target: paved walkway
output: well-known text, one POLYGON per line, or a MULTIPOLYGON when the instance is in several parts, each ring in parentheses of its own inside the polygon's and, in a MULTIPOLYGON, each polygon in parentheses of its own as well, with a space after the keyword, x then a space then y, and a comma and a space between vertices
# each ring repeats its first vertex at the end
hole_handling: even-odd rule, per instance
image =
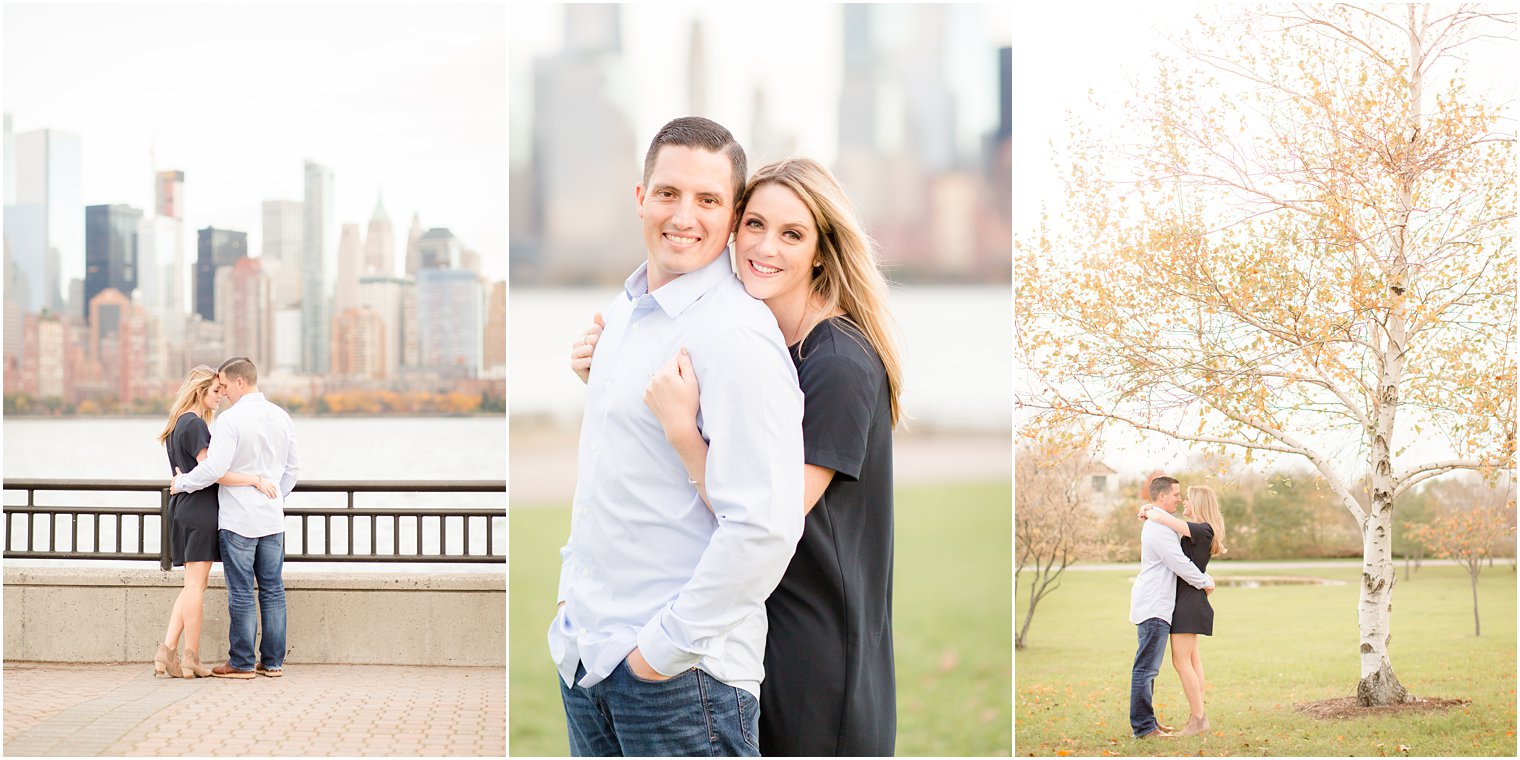
POLYGON ((106 665, 5 662, 4 667, 4 756, 352 756, 356 755, 499 756, 505 755, 505 668, 489 668, 340 665, 290 665, 283 679, 154 679, 150 662, 106 665))

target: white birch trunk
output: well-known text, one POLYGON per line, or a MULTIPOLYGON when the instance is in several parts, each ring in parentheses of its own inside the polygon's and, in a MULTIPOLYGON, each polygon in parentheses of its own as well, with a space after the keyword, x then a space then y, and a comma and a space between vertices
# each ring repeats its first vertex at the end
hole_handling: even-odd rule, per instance
MULTIPOLYGON (((1404 180, 1399 188, 1399 212, 1385 276, 1389 308, 1380 338, 1381 364, 1374 407, 1370 465, 1371 505, 1363 529, 1363 569, 1358 610, 1361 668, 1356 697, 1362 706, 1385 705, 1407 701, 1407 692, 1394 674, 1388 652, 1391 641, 1392 590, 1397 578, 1391 555, 1391 528, 1395 487, 1392 465, 1393 438, 1399 399, 1399 387, 1405 366, 1407 341, 1407 317, 1404 301, 1409 283, 1406 226, 1414 209, 1412 181, 1404 180)), ((1410 63, 1409 88, 1411 108, 1408 140, 1417 141, 1421 124, 1420 28, 1416 18, 1416 5, 1407 7, 1410 63)), ((1418 149, 1411 143, 1411 154, 1418 149)))

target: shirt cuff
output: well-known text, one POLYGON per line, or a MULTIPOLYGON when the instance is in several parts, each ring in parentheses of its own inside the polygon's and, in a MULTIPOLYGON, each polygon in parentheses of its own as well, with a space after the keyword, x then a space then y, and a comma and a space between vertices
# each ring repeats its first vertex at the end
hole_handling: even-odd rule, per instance
POLYGON ((678 648, 663 631, 660 622, 665 610, 643 627, 638 634, 637 645, 646 662, 657 672, 664 676, 673 677, 696 665, 701 658, 678 648))

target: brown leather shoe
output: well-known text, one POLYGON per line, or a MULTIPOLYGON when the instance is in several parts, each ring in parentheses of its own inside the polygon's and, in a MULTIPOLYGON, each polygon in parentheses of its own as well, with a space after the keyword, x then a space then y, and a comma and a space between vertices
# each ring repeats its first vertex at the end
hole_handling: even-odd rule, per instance
POLYGON ((1175 738, 1174 734, 1163 731, 1158 728, 1148 733, 1139 735, 1134 738, 1141 739, 1164 738, 1175 738))
POLYGON ((265 667, 261 662, 255 665, 255 672, 258 674, 273 678, 278 678, 283 676, 283 668, 281 667, 270 669, 265 667))
POLYGON ((211 670, 211 674, 216 677, 224 678, 245 679, 253 679, 255 675, 254 671, 248 670, 238 670, 224 663, 215 667, 211 670))

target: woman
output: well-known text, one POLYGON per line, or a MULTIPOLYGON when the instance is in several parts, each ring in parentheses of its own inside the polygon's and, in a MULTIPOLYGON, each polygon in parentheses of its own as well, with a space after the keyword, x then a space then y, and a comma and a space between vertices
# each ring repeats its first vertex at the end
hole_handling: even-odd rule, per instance
MULTIPOLYGON (((1199 634, 1212 636, 1213 611, 1206 593, 1179 579, 1170 637, 1173 664, 1179 674, 1190 709, 1190 718, 1181 735, 1186 736, 1208 731, 1211 727, 1205 713, 1203 697, 1204 676, 1198 639, 1199 634)), ((1195 486, 1188 489, 1184 502, 1184 520, 1155 508, 1148 509, 1145 516, 1176 531, 1180 536, 1183 551, 1201 571, 1205 571, 1210 558, 1228 552, 1223 542, 1224 524, 1214 492, 1209 487, 1195 486)))
MULTIPOLYGON (((216 487, 191 493, 175 493, 170 496, 170 547, 173 566, 185 566, 184 585, 173 607, 164 639, 159 644, 154 660, 155 675, 190 678, 211 676, 211 671, 201 665, 198 652, 201 633, 204 594, 212 562, 220 561, 218 531, 218 500, 216 487), (176 657, 181 632, 185 641, 184 652, 176 657)), ((215 371, 204 365, 191 370, 180 388, 166 425, 157 439, 166 447, 171 471, 190 472, 206 455, 210 440, 209 424, 223 396, 223 388, 215 371)), ((272 498, 276 492, 273 485, 259 477, 230 471, 217 482, 226 486, 253 486, 272 498)))
MULTIPOLYGON (((767 603, 768 630, 761 701, 759 746, 764 754, 784 756, 884 756, 895 752, 896 710, 891 621, 893 530, 891 433, 900 416, 901 367, 885 304, 886 283, 877 266, 874 250, 840 185, 822 165, 809 159, 789 159, 761 168, 750 180, 738 208, 734 247, 738 275, 749 294, 769 306, 794 359, 805 401, 803 424, 805 530, 785 575, 767 603)), ((684 352, 653 377, 645 396, 704 499, 707 444, 697 426, 699 383, 684 352)), ((581 343, 593 346, 601 328, 590 329, 581 343)))

